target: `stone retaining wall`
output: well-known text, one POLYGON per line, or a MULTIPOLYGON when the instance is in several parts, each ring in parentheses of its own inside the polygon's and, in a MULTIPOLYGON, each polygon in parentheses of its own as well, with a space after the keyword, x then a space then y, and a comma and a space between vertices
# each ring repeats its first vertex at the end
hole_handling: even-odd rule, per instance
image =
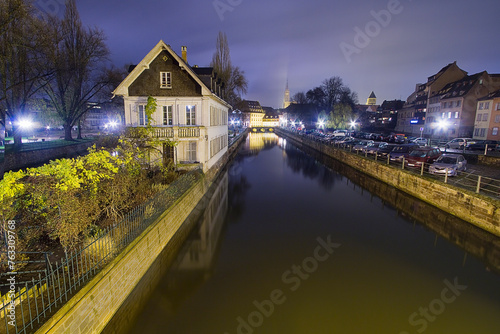
POLYGON ((389 165, 385 165, 374 161, 319 142, 313 141, 291 133, 278 130, 277 133, 299 143, 310 147, 369 175, 439 208, 459 218, 475 225, 495 235, 500 237, 500 201, 432 179, 420 176, 405 170, 398 169, 389 165))

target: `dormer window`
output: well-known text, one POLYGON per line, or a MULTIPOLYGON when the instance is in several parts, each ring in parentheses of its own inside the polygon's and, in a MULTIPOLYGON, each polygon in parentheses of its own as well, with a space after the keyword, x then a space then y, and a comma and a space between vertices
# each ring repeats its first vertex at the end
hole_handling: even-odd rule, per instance
POLYGON ((172 88, 171 72, 160 72, 160 88, 164 88, 168 89, 172 88))

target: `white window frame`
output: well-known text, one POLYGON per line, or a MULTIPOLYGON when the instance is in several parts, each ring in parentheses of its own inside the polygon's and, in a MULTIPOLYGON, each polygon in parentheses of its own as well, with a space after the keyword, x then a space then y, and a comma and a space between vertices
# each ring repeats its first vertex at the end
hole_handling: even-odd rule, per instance
POLYGON ((139 126, 146 126, 148 121, 146 111, 145 113, 146 105, 138 105, 137 109, 138 113, 138 122, 139 126))
POLYGON ((196 105, 186 105, 186 125, 196 125, 196 105))
POLYGON ((186 150, 186 157, 188 161, 192 162, 197 161, 197 142, 195 141, 191 141, 187 143, 186 150))
POLYGON ((498 129, 500 128, 496 127, 493 127, 492 130, 492 135, 494 136, 498 135, 498 129))
POLYGON ((162 107, 163 111, 162 115, 163 119, 163 125, 173 125, 173 106, 171 105, 167 105, 162 107))
POLYGON ((160 72, 160 88, 167 89, 171 89, 172 87, 172 79, 171 72, 160 72))

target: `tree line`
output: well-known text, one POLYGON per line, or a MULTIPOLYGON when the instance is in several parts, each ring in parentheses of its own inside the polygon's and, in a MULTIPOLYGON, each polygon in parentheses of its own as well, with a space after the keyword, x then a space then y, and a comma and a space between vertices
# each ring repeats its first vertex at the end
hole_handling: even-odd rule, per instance
POLYGON ((94 106, 90 102, 98 102, 109 101, 113 89, 123 78, 124 73, 111 65, 108 58, 109 51, 105 43, 105 35, 101 29, 94 27, 85 27, 81 20, 74 0, 67 0, 63 17, 51 15, 39 16, 31 0, 0 0, 0 87, 0 97, 1 117, 4 127, 7 117, 13 121, 14 150, 21 145, 21 137, 16 120, 22 119, 27 116, 29 104, 36 98, 45 97, 63 124, 66 140, 72 140, 71 128, 79 122, 84 114, 94 106))
POLYGON ((349 124, 354 118, 353 108, 358 102, 357 93, 352 91, 348 86, 344 84, 342 79, 338 76, 334 76, 324 80, 321 85, 311 89, 306 92, 299 92, 293 95, 292 99, 294 103, 303 104, 310 104, 319 112, 318 119, 323 121, 326 128, 347 128, 349 124))

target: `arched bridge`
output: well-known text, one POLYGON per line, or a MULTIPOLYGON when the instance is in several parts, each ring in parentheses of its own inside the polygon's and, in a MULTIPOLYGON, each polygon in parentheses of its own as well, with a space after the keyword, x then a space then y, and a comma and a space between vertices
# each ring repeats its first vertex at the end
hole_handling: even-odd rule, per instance
POLYGON ((270 127, 266 126, 267 127, 252 127, 251 131, 254 132, 275 132, 274 127, 270 127))

